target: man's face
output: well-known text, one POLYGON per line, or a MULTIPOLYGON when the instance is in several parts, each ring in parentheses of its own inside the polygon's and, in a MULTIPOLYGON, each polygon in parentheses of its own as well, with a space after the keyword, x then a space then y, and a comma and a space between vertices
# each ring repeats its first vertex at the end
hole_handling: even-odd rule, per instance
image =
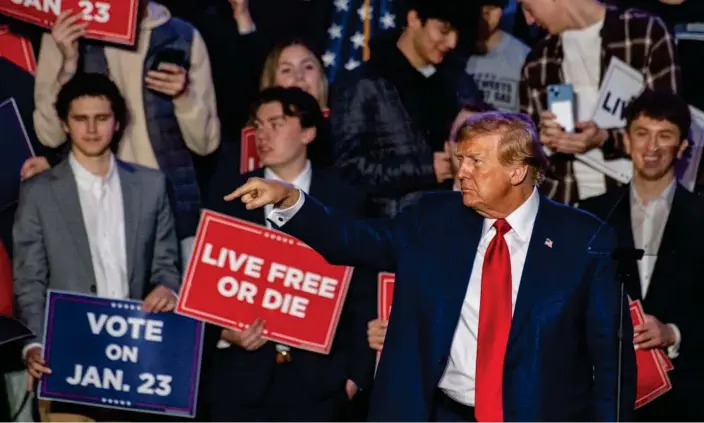
POLYGON ((437 19, 427 19, 424 25, 419 18, 415 11, 411 11, 408 18, 409 28, 413 33, 413 44, 418 55, 426 62, 433 65, 438 65, 442 63, 447 53, 456 47, 458 35, 457 30, 448 23, 437 19))
POLYGON ((676 159, 681 158, 688 144, 686 140, 681 142, 681 134, 677 125, 665 120, 656 120, 643 115, 632 121, 624 139, 626 150, 631 156, 634 170, 641 178, 652 181, 660 179, 673 172, 676 159))
POLYGON ((562 0, 518 0, 522 7, 526 21, 530 25, 534 24, 554 35, 558 34, 566 29, 566 19, 567 13, 562 0))
POLYGON ((75 154, 86 157, 99 157, 109 152, 111 142, 119 128, 119 124, 117 123, 109 100, 104 97, 91 97, 87 96, 74 99, 70 106, 67 121, 63 123, 63 129, 69 136, 72 142, 72 150, 75 154))
POLYGON ((315 129, 303 129, 298 118, 286 116, 279 101, 262 105, 257 112, 256 119, 256 142, 258 154, 263 166, 270 167, 278 167, 286 165, 306 156, 306 149, 308 144, 313 141, 315 134, 315 129))
POLYGON ((505 198, 513 186, 511 179, 511 170, 500 163, 498 156, 498 146, 503 134, 498 133, 471 137, 459 142, 456 155, 459 162, 459 169, 457 177, 460 183, 464 205, 480 210, 491 210, 505 198))

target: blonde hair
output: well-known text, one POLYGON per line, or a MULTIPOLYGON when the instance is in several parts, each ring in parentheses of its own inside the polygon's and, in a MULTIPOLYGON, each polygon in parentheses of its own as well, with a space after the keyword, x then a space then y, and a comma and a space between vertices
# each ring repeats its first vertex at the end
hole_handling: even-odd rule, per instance
POLYGON ((284 50, 289 47, 296 46, 301 46, 309 50, 314 58, 314 62, 320 74, 320 86, 317 88, 321 98, 316 99, 319 103, 321 109, 327 108, 328 96, 328 82, 324 68, 319 58, 314 54, 312 49, 304 42, 300 40, 292 40, 277 45, 268 55, 265 60, 260 80, 260 90, 272 87, 276 85, 276 76, 280 58, 284 50))
POLYGON ((460 127, 457 132, 457 141, 461 142, 474 138, 494 134, 500 134, 501 138, 499 142, 497 154, 499 162, 504 166, 527 165, 529 169, 529 175, 534 185, 539 185, 544 179, 548 162, 539 139, 538 131, 533 121, 525 114, 492 111, 490 112, 480 113, 468 118, 460 127))

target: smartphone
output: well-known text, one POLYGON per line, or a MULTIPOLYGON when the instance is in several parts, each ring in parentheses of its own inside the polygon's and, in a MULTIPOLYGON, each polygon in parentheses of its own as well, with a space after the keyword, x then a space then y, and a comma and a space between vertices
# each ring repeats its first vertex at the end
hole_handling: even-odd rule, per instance
POLYGON ((158 70, 160 63, 169 63, 183 67, 188 69, 188 63, 186 63, 186 59, 184 51, 171 48, 166 48, 159 51, 153 60, 150 70, 158 70))
POLYGON ((549 110, 556 115, 558 123, 563 127, 565 131, 570 133, 575 131, 575 106, 573 87, 569 84, 557 84, 547 86, 547 105, 549 110))

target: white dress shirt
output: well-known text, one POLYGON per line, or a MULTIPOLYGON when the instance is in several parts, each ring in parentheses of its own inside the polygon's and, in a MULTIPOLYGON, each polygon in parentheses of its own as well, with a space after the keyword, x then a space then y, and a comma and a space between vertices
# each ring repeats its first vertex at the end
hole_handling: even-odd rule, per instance
MULTIPOLYGON (((587 121, 591 120, 596 110, 599 98, 599 91, 601 68, 601 49, 602 41, 600 33, 605 20, 601 20, 585 28, 565 31, 560 36, 563 47, 564 56, 562 63, 562 69, 566 83, 572 85, 574 90, 576 115, 576 121, 587 121)), ((573 160, 573 168, 580 199, 587 198, 603 194, 606 190, 605 180, 603 174, 578 160, 573 160)), ((602 150, 596 149, 591 154, 603 156, 602 150)))
POLYGON ((114 157, 111 158, 111 166, 107 175, 101 178, 92 174, 77 162, 71 154, 69 161, 76 180, 83 219, 89 243, 93 268, 97 285, 97 296, 105 298, 124 299, 129 298, 129 286, 127 278, 127 273, 124 212, 122 192, 119 175, 114 157))
MULTIPOLYGON (((497 233, 493 226, 496 219, 484 219, 483 231, 474 260, 473 266, 461 312, 452 343, 447 366, 438 386, 451 398, 465 405, 474 406, 476 365, 482 274, 484 258, 487 247, 497 233)), ((532 196, 506 218, 512 229, 504 236, 510 252, 512 288, 512 312, 515 307, 519 286, 540 201, 538 191, 534 189, 532 196)))
MULTIPOLYGON (((666 225, 669 217, 676 188, 676 181, 674 181, 657 197, 644 204, 632 183, 630 188, 631 222, 635 248, 644 250, 644 256, 637 262, 639 273, 642 297, 646 298, 653 273, 657 260, 658 253, 666 225)), ((681 333, 675 324, 669 324, 675 333, 675 344, 667 349, 668 356, 675 359, 679 354, 679 349, 681 342, 681 333)))
MULTIPOLYGON (((312 167, 310 161, 306 161, 305 167, 299 175, 293 180, 292 185, 305 193, 309 193, 312 176, 312 167)), ((274 171, 267 167, 264 170, 264 178, 276 180, 284 182, 274 171)), ((217 344, 217 348, 222 349, 229 348, 231 344, 223 340, 219 340, 217 344)), ((268 204, 264 208, 265 217, 266 216, 270 215, 273 209, 273 205, 268 204)), ((289 347, 278 344, 276 347, 278 351, 288 351, 289 347)), ((266 224, 268 228, 271 228, 271 223, 266 219, 266 224)))
MULTIPOLYGON (((93 270, 97 288, 97 296, 105 298, 124 299, 129 298, 129 285, 127 275, 124 211, 122 192, 117 164, 113 155, 111 159, 110 169, 107 175, 101 178, 89 172, 71 154, 68 159, 75 179, 81 211, 89 245, 93 270)), ((22 350, 25 358, 28 350, 37 346, 41 347, 40 343, 31 343, 22 350)))
MULTIPOLYGON (((473 267, 461 313, 452 343, 448 364, 438 386, 449 396, 460 403, 470 406, 474 406, 476 356, 482 269, 486 249, 497 232, 493 227, 495 219, 484 219, 482 236, 474 260, 473 267)), ((538 192, 535 188, 532 195, 517 209, 506 218, 512 229, 505 235, 510 254, 512 281, 512 311, 515 306, 521 277, 540 201, 538 192)), ((267 218, 280 227, 284 225, 303 207, 304 197, 302 193, 295 205, 286 209, 272 209, 267 218)))

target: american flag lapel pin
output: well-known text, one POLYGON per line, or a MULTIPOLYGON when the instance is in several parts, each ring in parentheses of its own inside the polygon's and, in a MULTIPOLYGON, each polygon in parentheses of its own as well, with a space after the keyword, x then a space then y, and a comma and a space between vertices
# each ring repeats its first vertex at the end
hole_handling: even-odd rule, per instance
POLYGON ((547 238, 546 239, 544 245, 548 247, 548 248, 552 248, 553 245, 553 241, 551 239, 547 238))

